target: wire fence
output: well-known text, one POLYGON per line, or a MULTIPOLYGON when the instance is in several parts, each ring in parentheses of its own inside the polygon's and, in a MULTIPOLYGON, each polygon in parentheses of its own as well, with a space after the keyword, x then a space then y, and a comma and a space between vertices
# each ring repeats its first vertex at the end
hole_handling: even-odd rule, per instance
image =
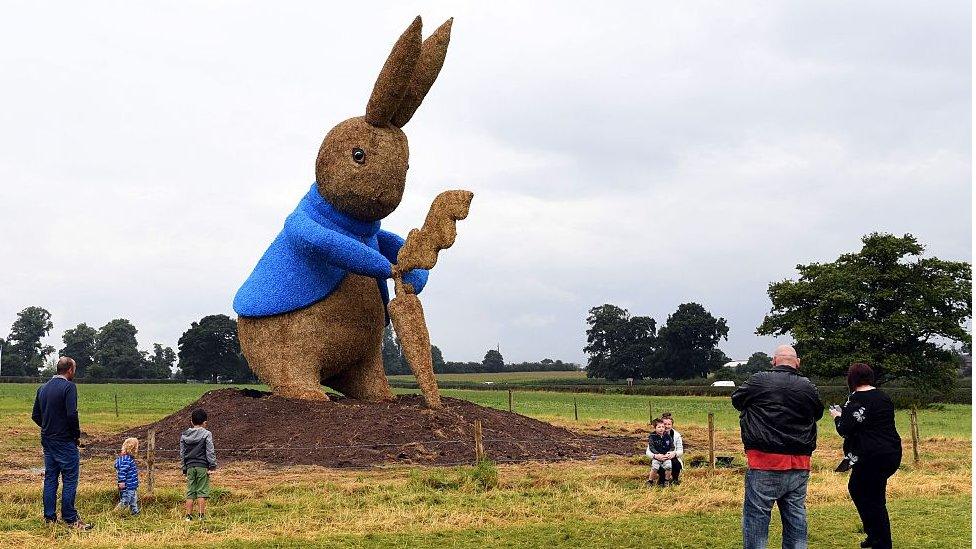
MULTIPOLYGON (((215 451, 219 453, 250 452, 273 452, 296 451, 327 450, 359 449, 428 446, 447 444, 457 444, 474 445, 473 440, 431 440, 425 441, 394 443, 381 443, 334 445, 281 446, 225 447, 216 447, 215 451)), ((82 452, 91 453, 116 453, 120 452, 120 447, 95 446, 82 444, 81 448, 82 452)), ((537 443, 539 439, 489 439, 485 438, 483 443, 516 444, 528 444, 537 443)), ((554 443, 568 443, 589 444, 593 441, 583 439, 563 438, 559 439, 550 438, 548 440, 554 443)), ((169 448, 157 447, 153 449, 157 453, 179 453, 179 448, 169 448)), ((635 448, 646 443, 644 436, 634 439, 635 448)), ((693 446, 686 445, 689 450, 693 446)))
MULTIPOLYGON (((375 442, 369 443, 234 447, 221 447, 214 449, 217 453, 240 459, 252 456, 259 460, 263 458, 281 458, 285 456, 320 451, 333 453, 318 462, 306 463, 347 470, 364 470, 414 466, 450 467, 476 464, 486 459, 498 464, 581 462, 592 462, 608 456, 629 456, 635 458, 644 456, 644 436, 621 436, 620 439, 631 439, 629 446, 625 440, 620 440, 618 446, 611 445, 594 447, 592 439, 577 437, 547 438, 552 450, 547 454, 512 455, 526 450, 520 446, 538 443, 540 439, 480 438, 477 430, 471 439, 439 439, 404 442, 375 442), (424 455, 401 455, 397 450, 462 445, 462 452, 468 452, 470 457, 461 459, 456 451, 436 456, 424 455), (369 457, 348 454, 371 449, 387 450, 375 463, 360 463, 369 457)), ((153 470, 156 454, 163 454, 166 460, 178 460, 179 448, 151 447, 142 452, 153 470)), ((118 447, 86 446, 82 450, 89 455, 116 454, 118 447)), ((715 450, 713 445, 709 458, 703 465, 715 467, 715 450)), ((689 445, 685 445, 686 450, 693 448, 689 445)), ((709 441, 714 444, 714 437, 709 441)))
MULTIPOLYGON (((594 436, 573 436, 546 437, 547 448, 524 448, 523 445, 536 445, 540 439, 485 438, 482 434, 479 419, 474 421, 473 437, 394 442, 362 442, 341 444, 261 445, 242 447, 217 447, 216 452, 237 459, 252 457, 257 460, 270 459, 276 462, 284 462, 292 455, 296 461, 344 469, 410 465, 450 466, 477 463, 484 459, 490 459, 497 463, 587 461, 610 455, 639 457, 644 455, 644 435, 620 435, 616 438, 632 438, 632 445, 621 441, 611 444, 594 443, 594 436), (312 452, 329 453, 318 459, 308 459, 312 452), (433 448, 455 447, 435 454, 433 448), (471 458, 456 461, 463 453, 467 453, 471 458), (358 465, 371 458, 375 458, 375 463, 358 465), (355 451, 373 451, 356 456, 355 451)), ((742 451, 737 445, 733 448, 728 440, 719 441, 716 437, 715 414, 709 411, 707 415, 707 442, 701 441, 693 446, 685 437, 685 450, 698 450, 699 456, 685 456, 693 462, 713 469, 732 459, 728 454, 742 451)), ((179 447, 155 447, 155 434, 151 428, 142 438, 150 443, 144 446, 144 453, 151 464, 157 454, 167 460, 178 459, 179 447)), ((119 447, 84 446, 83 451, 89 454, 116 454, 119 447)), ((913 442, 916 464, 919 460, 916 410, 911 409, 913 442)), ((648 423, 655 417, 652 402, 647 401, 648 423)), ((574 395, 572 405, 574 419, 579 420, 578 403, 574 395)), ((508 410, 513 411, 513 390, 508 390, 508 410)))
MULTIPOLYGON (((405 442, 346 444, 295 446, 258 446, 238 448, 228 447, 218 447, 214 450, 219 453, 250 452, 281 452, 294 451, 362 449, 379 448, 404 448, 422 446, 431 446, 451 444, 475 445, 474 439, 436 439, 432 440, 405 442)), ((482 443, 494 443, 515 445, 537 443, 540 439, 482 438, 482 443)), ((119 448, 111 447, 84 445, 82 451, 90 453, 117 453, 119 448)), ((553 438, 547 439, 554 443, 565 443, 588 444, 593 441, 581 438, 565 438, 553 438)), ((179 448, 166 448, 156 447, 152 450, 157 453, 179 453, 179 448)), ((635 438, 635 448, 639 440, 635 438)))
MULTIPOLYGON (((636 438, 631 452, 615 451, 611 449, 587 450, 579 445, 588 445, 593 442, 582 438, 547 439, 556 445, 575 445, 572 449, 564 454, 512 456, 506 452, 505 446, 509 447, 537 443, 538 439, 485 438, 479 441, 473 439, 441 439, 407 442, 282 446, 223 447, 215 448, 217 454, 229 455, 237 459, 253 456, 259 459, 298 453, 309 454, 316 451, 334 452, 333 463, 319 463, 328 467, 346 470, 371 470, 404 466, 423 466, 452 467, 476 464, 487 459, 497 464, 580 462, 592 462, 609 455, 642 455, 636 438), (452 459, 447 461, 443 459, 431 459, 427 456, 399 456, 396 450, 422 447, 453 446, 463 445, 472 457, 465 459, 452 459), (385 458, 374 463, 341 463, 342 459, 362 460, 344 454, 359 452, 370 449, 380 449, 387 450, 385 458), (493 445, 485 447, 486 442, 493 445)), ((179 448, 147 448, 142 452, 149 464, 150 476, 155 468, 155 454, 163 454, 167 460, 178 460, 179 448)), ((89 455, 109 454, 114 455, 120 450, 116 447, 98 446, 83 446, 83 452, 89 455)))
MULTIPOLYGON (((303 460, 312 452, 327 452, 332 455, 322 457, 319 464, 341 468, 371 468, 392 465, 423 465, 446 466, 477 463, 486 458, 498 463, 553 462, 576 460, 594 460, 606 455, 631 456, 637 457, 644 455, 644 436, 622 435, 613 444, 595 444, 594 437, 546 437, 549 449, 531 452, 522 446, 537 444, 540 439, 484 438, 479 420, 475 420, 472 438, 436 439, 400 442, 366 442, 341 444, 267 445, 240 447, 218 447, 214 451, 240 459, 247 457, 281 459, 286 455, 307 454, 298 459, 303 460), (444 461, 456 456, 457 451, 448 451, 449 455, 408 455, 396 451, 462 445, 472 458, 461 461, 444 461), (376 463, 365 465, 343 462, 347 460, 360 461, 370 457, 349 455, 362 450, 383 450, 385 454, 376 463), (633 440, 629 445, 624 441, 629 438, 633 440), (511 454, 524 453, 519 457, 511 454)), ((147 443, 143 448, 151 469, 157 453, 166 459, 178 459, 179 447, 156 447, 156 430, 150 429, 146 434, 147 443)), ((725 451, 716 447, 713 413, 708 413, 708 464, 714 469, 716 462, 716 451, 725 451)), ((83 451, 88 454, 116 454, 119 447, 84 446, 83 451)), ((649 404, 649 419, 654 416, 649 404)), ((686 444, 685 449, 692 449, 691 444, 686 444)), ((574 398, 574 416, 577 404, 574 398)))

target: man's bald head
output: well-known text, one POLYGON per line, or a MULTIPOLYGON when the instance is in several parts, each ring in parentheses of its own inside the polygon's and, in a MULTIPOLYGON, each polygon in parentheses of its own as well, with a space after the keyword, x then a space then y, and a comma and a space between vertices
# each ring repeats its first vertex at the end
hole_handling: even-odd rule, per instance
POLYGON ((56 367, 58 375, 61 375, 70 381, 74 378, 76 371, 76 362, 71 357, 65 356, 61 356, 58 361, 56 367))
POLYGON ((772 361, 773 366, 784 365, 797 369, 800 365, 800 361, 794 348, 789 345, 781 345, 774 350, 774 355, 772 361))

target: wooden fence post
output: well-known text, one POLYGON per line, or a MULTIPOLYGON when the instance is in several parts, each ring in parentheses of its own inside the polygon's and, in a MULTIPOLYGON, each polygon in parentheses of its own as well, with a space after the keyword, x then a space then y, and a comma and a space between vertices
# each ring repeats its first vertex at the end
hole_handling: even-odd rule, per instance
POLYGON ((118 400, 117 394, 114 395, 115 407, 115 413, 116 417, 119 417, 119 413, 118 400))
POLYGON ((648 421, 650 425, 653 421, 653 416, 652 405, 651 401, 648 401, 648 421))
POLYGON ((510 413, 513 412, 513 398, 512 391, 510 388, 508 391, 508 408, 510 413))
POLYGON ((914 464, 917 465, 920 463, 919 446, 919 437, 917 415, 917 409, 914 404, 909 412, 910 416, 910 426, 913 448, 913 456, 914 464))
POLYGON ((574 418, 577 422, 579 420, 578 415, 577 397, 574 394, 574 401, 573 399, 574 409, 574 418))
POLYGON ((709 461, 710 467, 713 471, 716 467, 715 452, 714 423, 714 413, 710 412, 708 414, 708 433, 709 455, 709 461))
POLYGON ((475 455, 475 463, 477 464, 485 459, 485 452, 484 448, 482 424, 481 420, 476 420, 474 424, 475 455))
POLYGON ((146 450, 147 468, 147 496, 151 498, 154 496, 154 466, 155 448, 156 434, 155 429, 150 429, 147 434, 147 446, 146 450))

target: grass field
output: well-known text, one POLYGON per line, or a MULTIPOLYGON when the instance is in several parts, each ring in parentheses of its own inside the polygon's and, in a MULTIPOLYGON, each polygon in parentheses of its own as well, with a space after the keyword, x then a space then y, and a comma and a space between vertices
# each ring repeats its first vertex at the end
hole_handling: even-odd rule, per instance
MULTIPOLYGON (((159 468, 155 501, 143 500, 143 514, 135 518, 114 516, 113 470, 110 458, 85 459, 78 503, 82 514, 98 526, 90 533, 72 533, 61 527, 47 528, 40 522, 40 461, 36 430, 29 418, 35 385, 0 385, 0 547, 208 547, 549 547, 553 546, 723 548, 740 546, 741 470, 687 469, 683 484, 663 492, 644 488, 645 467, 637 457, 568 463, 499 465, 497 486, 485 490, 471 468, 427 469, 392 467, 373 470, 332 470, 316 467, 271 467, 258 463, 239 462, 220 467, 213 480, 216 487, 208 522, 186 524, 180 520, 182 477, 173 463, 164 462, 159 468)), ((953 405, 919 412, 924 467, 915 467, 906 448, 906 462, 890 484, 889 497, 897 547, 969 548, 971 527, 971 406, 953 405)), ((573 421, 572 393, 515 392, 515 411, 579 430, 645 436, 648 400, 655 412, 672 410, 691 447, 689 455, 703 450, 707 412, 715 412, 719 451, 739 453, 736 415, 724 398, 576 395, 581 421, 573 421)), ((101 435, 159 419, 218 385, 83 385, 79 387, 83 430, 101 435), (115 416, 114 395, 119 396, 120 416, 115 416)), ((811 548, 856 547, 860 538, 857 517, 846 493, 846 476, 831 472, 840 455, 840 440, 823 424, 809 494, 811 548)), ((507 410, 507 391, 444 391, 448 395, 507 410)), ((907 436, 906 415, 901 413, 899 429, 907 436)))
MULTIPOLYGON (((738 429, 738 412, 732 407, 729 399, 724 397, 711 397, 611 395, 584 393, 579 394, 535 391, 514 391, 513 396, 513 411, 544 420, 569 420, 574 417, 573 404, 575 398, 580 420, 623 422, 637 424, 646 424, 651 413, 657 417, 664 411, 670 411, 681 425, 706 426, 708 413, 713 412, 717 429, 738 429)), ((948 404, 918 411, 920 434, 971 438, 972 406, 948 404)), ((471 401, 481 405, 508 410, 508 391, 444 390, 443 395, 471 401)), ((900 432, 907 435, 909 422, 908 411, 897 411, 897 421, 900 432)), ((822 433, 833 433, 833 423, 826 413, 820 425, 822 433)), ((397 392, 417 392, 412 389, 397 392)))

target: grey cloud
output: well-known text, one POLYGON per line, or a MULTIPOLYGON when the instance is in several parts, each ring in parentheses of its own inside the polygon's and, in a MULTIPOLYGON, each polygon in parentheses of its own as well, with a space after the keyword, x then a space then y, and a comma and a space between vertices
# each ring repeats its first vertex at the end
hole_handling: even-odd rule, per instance
MULTIPOLYGON (((727 353, 739 359, 776 343, 752 334, 768 307, 766 284, 792 275, 795 263, 829 260, 858 246, 860 235, 875 230, 915 233, 940 257, 971 259, 971 7, 965 2, 905 5, 876 2, 693 3, 624 3, 596 11, 587 3, 441 3, 423 7, 428 29, 452 15, 456 17, 451 49, 441 77, 407 130, 413 155, 405 202, 384 224, 402 233, 421 222, 432 197, 445 188, 470 188, 478 194, 455 247, 445 253, 423 297, 433 337, 449 360, 478 360, 497 343, 510 361, 549 357, 582 362, 586 310, 609 300, 662 321, 683 301, 698 301, 731 324, 727 353)), ((143 348, 157 341, 174 347, 182 329, 205 314, 230 313, 233 294, 312 180, 314 156, 323 135, 335 122, 361 113, 378 68, 415 9, 394 2, 365 14, 360 9, 307 3, 290 5, 62 6, 54 19, 41 6, 9 6, 0 25, 0 89, 9 108, 0 111, 0 229, 5 253, 0 279, 0 330, 27 304, 46 305, 55 313, 55 341, 64 329, 83 321, 96 326, 123 315, 135 321, 143 348)))

